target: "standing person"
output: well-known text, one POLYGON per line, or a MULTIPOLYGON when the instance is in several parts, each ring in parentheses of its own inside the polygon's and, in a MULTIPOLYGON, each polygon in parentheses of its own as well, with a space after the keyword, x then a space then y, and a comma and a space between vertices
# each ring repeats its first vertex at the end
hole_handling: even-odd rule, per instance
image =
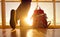
POLYGON ((16 23, 18 19, 19 20, 21 21, 20 24, 21 28, 23 26, 26 26, 24 19, 26 17, 27 17, 31 4, 31 1, 33 0, 21 0, 21 3, 16 10, 16 23))
POLYGON ((10 25, 13 31, 14 29, 15 31, 16 25, 16 12, 13 8, 11 11, 11 12, 10 16, 11 14, 10 19, 10 25))

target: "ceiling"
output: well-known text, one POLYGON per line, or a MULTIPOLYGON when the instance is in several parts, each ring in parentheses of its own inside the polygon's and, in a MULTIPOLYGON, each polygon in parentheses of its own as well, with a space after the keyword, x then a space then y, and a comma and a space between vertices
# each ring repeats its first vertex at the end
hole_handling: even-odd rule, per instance
MULTIPOLYGON (((21 1, 19 0, 5 0, 8 1, 21 1)), ((38 0, 39 1, 53 1, 51 0, 38 0)), ((36 0, 32 0, 32 1, 36 1, 36 0)), ((60 0, 56 0, 59 1, 60 1, 60 0)), ((1 1, 2 0, 0 0, 0 1, 1 1)))
MULTIPOLYGON (((10 2, 17 2, 18 1, 18 2, 22 0, 5 0, 5 1, 10 2)), ((54 1, 52 0, 38 0, 39 1, 54 1)), ((36 1, 36 0, 32 0, 32 1, 36 1)), ((60 1, 60 0, 56 0, 56 1, 60 1)), ((0 0, 0 1, 1 1, 2 0, 0 0)))

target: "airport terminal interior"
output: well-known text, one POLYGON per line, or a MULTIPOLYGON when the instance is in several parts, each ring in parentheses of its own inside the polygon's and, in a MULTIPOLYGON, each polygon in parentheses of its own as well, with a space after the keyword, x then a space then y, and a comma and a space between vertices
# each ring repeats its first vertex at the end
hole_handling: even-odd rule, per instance
MULTIPOLYGON (((28 0, 0 0, 0 37, 60 37, 60 0, 30 0, 28 1, 28 0), (41 8, 43 10, 47 17, 47 20, 48 21, 47 24, 50 23, 50 25, 47 28, 41 28, 36 26, 36 27, 34 27, 35 25, 33 26, 33 19, 31 18, 34 12, 34 11, 36 8, 38 9, 41 8), (12 25, 15 26, 15 29, 11 27, 11 25, 10 25, 10 20, 11 20, 11 13, 14 13, 10 11, 13 9, 16 11, 16 15, 17 17, 13 19, 19 19, 17 20, 16 26, 15 25, 12 25), (20 11, 20 12, 28 12, 28 13, 22 13, 20 14, 18 13, 20 11), (22 23, 24 23, 24 24, 21 24, 21 20, 25 21, 25 23, 23 22, 22 23), (24 17, 24 15, 26 15, 27 14, 27 17, 24 17), (20 19, 20 18, 24 18, 24 19, 20 19), (22 3, 22 1, 24 2, 22 3), (30 2, 30 4, 29 3, 30 2), (22 5, 22 4, 24 4, 22 5), (19 15, 21 15, 19 16, 19 15), (20 16, 22 16, 20 17, 20 16), (22 3, 22 4, 21 3, 22 3), (28 5, 27 4, 28 4, 28 5), (21 7, 21 8, 20 8, 21 7), (20 10, 19 9, 20 9, 20 10), (26 11, 27 10, 27 11, 26 11)), ((14 24, 14 21, 11 22, 14 24)), ((12 15, 13 16, 13 15, 12 15)), ((37 25, 37 24, 36 25, 37 25)))

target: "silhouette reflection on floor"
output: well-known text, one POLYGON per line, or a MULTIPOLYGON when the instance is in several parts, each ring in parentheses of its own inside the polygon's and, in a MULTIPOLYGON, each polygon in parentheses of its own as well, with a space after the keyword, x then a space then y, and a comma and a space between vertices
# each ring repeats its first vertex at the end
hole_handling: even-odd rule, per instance
POLYGON ((16 31, 12 32, 11 33, 11 37, 17 37, 16 32, 16 31))

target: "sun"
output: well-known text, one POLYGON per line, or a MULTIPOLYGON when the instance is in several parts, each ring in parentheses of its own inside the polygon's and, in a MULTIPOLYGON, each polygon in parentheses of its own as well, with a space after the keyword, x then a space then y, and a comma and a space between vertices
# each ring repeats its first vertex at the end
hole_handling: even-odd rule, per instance
POLYGON ((33 22, 33 19, 31 19, 27 17, 26 19, 25 17, 25 22, 30 26, 32 26, 33 22))

